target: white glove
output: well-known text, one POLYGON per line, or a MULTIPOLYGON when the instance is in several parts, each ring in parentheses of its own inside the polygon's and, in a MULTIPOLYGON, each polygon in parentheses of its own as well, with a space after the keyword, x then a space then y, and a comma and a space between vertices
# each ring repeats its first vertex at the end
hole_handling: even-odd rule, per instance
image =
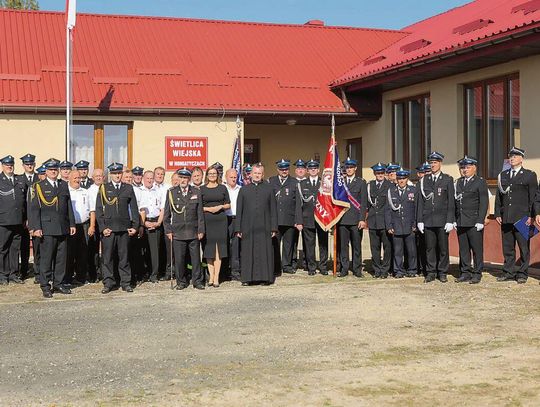
POLYGON ((418 223, 417 226, 419 231, 423 234, 424 232, 424 223, 418 223))
POLYGON ((475 225, 477 232, 479 232, 483 230, 484 228, 484 224, 478 223, 476 224, 475 225))
POLYGON ((450 233, 453 229, 454 227, 453 223, 446 223, 444 229, 446 233, 450 233))
POLYGON ((457 229, 457 224, 455 221, 453 224, 453 228, 456 229, 457 229))

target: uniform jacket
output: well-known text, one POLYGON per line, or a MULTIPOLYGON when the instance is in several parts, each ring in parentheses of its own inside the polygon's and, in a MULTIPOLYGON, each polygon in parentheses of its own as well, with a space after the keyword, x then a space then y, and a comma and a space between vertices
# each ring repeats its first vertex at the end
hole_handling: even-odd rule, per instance
MULTIPOLYGON (((351 205, 350 209, 344 214, 339 223, 348 226, 353 225, 357 225, 361 221, 365 221, 366 217, 367 205, 367 185, 364 179, 360 177, 355 176, 352 181, 348 187, 351 194, 360 204, 361 208, 362 209, 358 210, 351 205)), ((344 182, 348 181, 347 180, 346 175, 344 178, 344 182)))
POLYGON ((468 181, 466 186, 464 186, 465 177, 462 177, 457 180, 455 188, 456 204, 456 222, 458 227, 472 227, 478 224, 484 224, 485 218, 487 214, 489 203, 489 196, 487 183, 482 177, 474 176, 468 181))
POLYGON ((388 190, 392 184, 387 180, 383 180, 380 187, 378 189, 376 179, 367 184, 368 197, 367 201, 368 207, 368 221, 369 229, 381 230, 385 229, 385 210, 388 200, 388 190))
POLYGON ((535 172, 522 168, 511 180, 510 177, 511 169, 501 172, 500 177, 501 188, 507 193, 503 193, 500 189, 497 191, 495 205, 495 217, 501 217, 503 223, 514 223, 526 216, 533 216, 533 205, 535 201, 535 195, 538 188, 537 176, 535 172))
POLYGON ((316 184, 317 185, 313 186, 309 177, 299 182, 298 187, 300 194, 300 199, 302 207, 302 223, 304 227, 309 228, 316 228, 315 213, 315 207, 317 200, 317 195, 320 187, 321 181, 320 177, 317 178, 316 184))
POLYGON ((57 188, 54 188, 47 179, 34 184, 29 195, 28 210, 28 230, 42 230, 43 235, 56 236, 69 235, 70 231, 70 227, 75 227, 75 221, 67 182, 57 182, 57 188), (57 199, 55 203, 52 202, 57 199))
POLYGON ((0 175, 0 225, 6 226, 11 225, 22 225, 25 219, 26 209, 25 211, 27 185, 20 177, 13 176, 13 184, 3 172, 0 175))
POLYGON ((205 233, 204 215, 201 192, 199 188, 189 185, 186 196, 183 196, 182 190, 180 186, 173 187, 168 190, 165 203, 163 224, 164 224, 165 233, 172 233, 175 240, 192 240, 198 238, 197 233, 205 233))
POLYGON ((83 186, 83 182, 81 179, 81 187, 85 189, 89 189, 92 184, 93 186, 94 182, 91 178, 87 177, 85 182, 83 186))
POLYGON ((302 209, 301 198, 297 187, 298 181, 294 178, 289 176, 282 185, 279 179, 279 176, 273 176, 268 179, 268 183, 273 187, 277 202, 278 210, 278 225, 283 226, 293 226, 296 224, 302 224, 302 209))
POLYGON ((37 182, 39 182, 39 178, 36 172, 32 175, 32 179, 29 183, 28 178, 26 173, 24 173, 19 175, 16 176, 17 178, 18 179, 26 184, 28 188, 29 188, 35 184, 37 182))
POLYGON ((425 227, 443 227, 448 223, 454 223, 455 219, 455 203, 453 178, 450 176, 441 172, 435 184, 430 175, 423 178, 417 185, 419 197, 417 207, 417 223, 424 223, 425 227), (423 179, 423 194, 421 189, 423 179))
POLYGON ((126 232, 128 228, 133 228, 137 229, 140 225, 140 220, 139 211, 134 191, 132 186, 122 182, 118 192, 111 181, 103 184, 99 189, 96 200, 96 208, 95 212, 100 231, 110 229, 114 232, 126 232), (105 192, 105 197, 102 196, 103 189, 105 192))
POLYGON ((404 191, 400 196, 397 184, 392 184, 387 190, 387 203, 385 207, 385 219, 386 229, 389 230, 393 229, 395 235, 407 235, 413 232, 413 230, 416 226, 416 202, 418 195, 415 186, 406 186, 404 191))

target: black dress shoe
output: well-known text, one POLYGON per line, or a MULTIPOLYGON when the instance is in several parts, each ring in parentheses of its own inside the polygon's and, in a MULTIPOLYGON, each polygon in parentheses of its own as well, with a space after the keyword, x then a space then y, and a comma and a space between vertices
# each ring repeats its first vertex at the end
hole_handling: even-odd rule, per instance
POLYGON ((311 276, 313 276, 317 273, 314 271, 308 271, 308 275, 311 276))
POLYGON ((385 274, 381 274, 380 277, 382 279, 387 279, 388 278, 388 274, 387 273, 385 274))
POLYGON ((471 278, 467 276, 460 276, 459 278, 455 280, 456 283, 460 283, 467 282, 471 281, 471 278))
POLYGON ((101 291, 102 294, 107 294, 111 292, 112 290, 112 288, 110 287, 105 286, 101 291))
POLYGON ((525 278, 518 278, 517 281, 518 284, 525 284, 527 281, 527 279, 525 278))
POLYGON ((43 293, 43 297, 46 298, 53 298, 53 295, 51 291, 49 290, 44 290, 43 293))
POLYGON ((247 282, 242 282, 242 286, 248 286, 251 285, 247 282))
POLYGON ((348 273, 338 273, 337 276, 339 278, 343 278, 348 276, 348 273))
POLYGON ((496 281, 499 282, 515 281, 515 278, 509 276, 503 275, 504 276, 497 277, 496 281))
POLYGON ((128 286, 124 286, 122 287, 122 291, 126 292, 131 293, 133 292, 133 288, 129 285, 128 286))
POLYGON ((40 284, 39 280, 38 279, 34 279, 33 283, 36 284, 40 284))
POLYGON ((438 278, 441 283, 447 283, 448 281, 448 280, 446 275, 442 275, 438 278))
POLYGON ((184 284, 178 284, 175 289, 181 291, 179 290, 183 290, 188 287, 184 284))
POLYGON ((476 279, 471 279, 469 282, 469 284, 479 284, 480 282, 480 280, 476 279))
POLYGON ((358 278, 363 278, 364 276, 362 272, 358 272, 360 273, 354 273, 354 276, 358 278))
POLYGON ((0 285, 7 285, 9 284, 7 280, 1 280, 0 283, 0 285))
POLYGON ((201 284, 198 284, 194 286, 194 288, 200 290, 204 290, 205 288, 205 286, 201 284))
POLYGON ((296 272, 293 268, 292 270, 283 270, 283 273, 288 274, 296 274, 296 272))
POLYGON ((425 283, 430 283, 434 281, 435 281, 436 278, 434 277, 435 276, 429 275, 425 277, 424 282, 425 283))
POLYGON ((18 276, 15 276, 11 278, 10 279, 9 281, 12 283, 19 284, 24 284, 24 281, 19 278, 18 276))
POLYGON ((401 274, 396 274, 395 277, 397 279, 401 279, 405 277, 405 275, 401 274))
POLYGON ((320 271, 320 274, 323 275, 327 276, 328 275, 328 271, 320 271))
POLYGON ((53 287, 53 292, 57 292, 63 294, 70 294, 72 293, 70 289, 66 287, 61 285, 62 286, 59 286, 53 287))

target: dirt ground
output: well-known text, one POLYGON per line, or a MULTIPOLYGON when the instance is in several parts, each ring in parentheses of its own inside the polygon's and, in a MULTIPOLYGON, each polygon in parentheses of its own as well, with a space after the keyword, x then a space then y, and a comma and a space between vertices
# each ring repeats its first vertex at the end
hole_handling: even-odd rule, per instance
POLYGON ((529 279, 528 284, 497 283, 489 273, 478 286, 436 283, 426 285, 419 279, 374 281, 371 277, 336 279, 321 276, 309 277, 302 271, 298 275, 281 277, 272 287, 241 287, 239 283, 225 283, 218 289, 172 291, 167 283, 143 285, 132 294, 116 292, 106 296, 99 294, 101 286, 91 285, 76 289, 73 295, 42 300, 38 286, 30 285, 0 287, 0 405, 97 406, 129 405, 184 406, 540 406, 540 287, 537 280, 529 279))

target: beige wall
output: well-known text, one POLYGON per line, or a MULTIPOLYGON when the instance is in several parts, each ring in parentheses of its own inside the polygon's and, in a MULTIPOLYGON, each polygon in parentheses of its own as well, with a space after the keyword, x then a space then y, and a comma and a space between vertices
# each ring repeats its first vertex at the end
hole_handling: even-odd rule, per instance
POLYGON ((388 92, 383 95, 383 115, 378 122, 360 123, 338 127, 336 132, 342 155, 345 147, 344 139, 362 136, 363 142, 363 177, 372 178, 369 167, 378 161, 390 161, 392 157, 392 147, 391 142, 392 132, 391 101, 426 93, 431 94, 432 114, 432 149, 445 153, 446 171, 454 176, 458 175, 455 163, 464 155, 463 110, 463 85, 468 83, 512 73, 519 72, 521 88, 521 147, 527 150, 526 166, 540 173, 540 144, 537 137, 540 132, 540 115, 538 111, 540 104, 540 55, 515 61, 438 80, 424 83, 388 92))

